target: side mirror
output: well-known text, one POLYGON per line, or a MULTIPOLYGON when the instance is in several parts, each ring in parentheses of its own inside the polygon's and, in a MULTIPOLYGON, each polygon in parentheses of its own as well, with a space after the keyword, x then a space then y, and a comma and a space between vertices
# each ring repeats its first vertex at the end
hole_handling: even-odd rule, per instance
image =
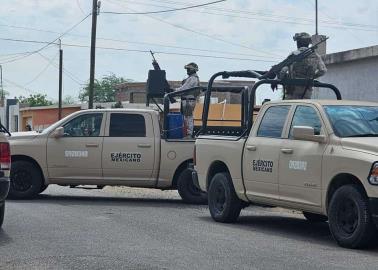
POLYGON ((292 131, 292 135, 294 139, 298 140, 302 140, 311 141, 322 143, 326 142, 326 137, 323 135, 315 135, 315 131, 313 127, 307 126, 294 126, 292 131))
POLYGON ((56 139, 60 138, 64 136, 64 129, 63 127, 59 127, 57 128, 51 133, 51 137, 56 138, 56 139))

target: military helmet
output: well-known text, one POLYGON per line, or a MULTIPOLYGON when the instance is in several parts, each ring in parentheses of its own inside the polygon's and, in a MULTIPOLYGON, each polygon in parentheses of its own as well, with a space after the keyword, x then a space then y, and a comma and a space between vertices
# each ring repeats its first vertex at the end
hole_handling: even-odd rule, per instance
POLYGON ((297 33, 293 36, 293 40, 296 41, 301 40, 305 41, 305 40, 310 42, 311 44, 311 38, 310 34, 309 34, 305 32, 300 32, 302 33, 297 33))
POLYGON ((197 72, 199 69, 197 64, 193 62, 190 63, 184 66, 185 69, 189 69, 194 70, 197 72))

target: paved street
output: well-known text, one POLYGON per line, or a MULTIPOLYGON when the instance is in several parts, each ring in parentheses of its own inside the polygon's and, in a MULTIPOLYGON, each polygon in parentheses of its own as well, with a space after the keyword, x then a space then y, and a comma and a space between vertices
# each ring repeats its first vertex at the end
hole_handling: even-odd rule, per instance
POLYGON ((51 186, 34 201, 8 201, 4 226, 0 233, 0 269, 378 269, 378 249, 365 251, 346 250, 337 246, 331 237, 327 224, 310 225, 297 213, 285 210, 254 207, 245 209, 237 224, 221 224, 213 222, 210 217, 206 206, 192 206, 183 204, 175 191, 161 191, 121 188, 107 188, 103 190, 81 190, 51 186))

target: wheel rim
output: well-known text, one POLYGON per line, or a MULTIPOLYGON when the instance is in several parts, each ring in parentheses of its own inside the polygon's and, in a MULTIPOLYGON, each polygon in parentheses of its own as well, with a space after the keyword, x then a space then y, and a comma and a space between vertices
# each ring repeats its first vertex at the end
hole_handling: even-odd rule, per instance
POLYGON ((27 171, 23 170, 16 170, 12 175, 11 181, 11 185, 14 190, 24 192, 28 190, 32 187, 32 176, 27 171))
POLYGON ((220 214, 224 211, 226 203, 226 198, 225 189, 222 184, 218 184, 215 188, 213 194, 213 208, 216 214, 220 214))
POLYGON ((358 211, 357 206, 353 200, 349 199, 344 199, 339 205, 337 213, 338 213, 337 218, 338 227, 346 234, 349 235, 353 234, 357 227, 358 223, 358 211))

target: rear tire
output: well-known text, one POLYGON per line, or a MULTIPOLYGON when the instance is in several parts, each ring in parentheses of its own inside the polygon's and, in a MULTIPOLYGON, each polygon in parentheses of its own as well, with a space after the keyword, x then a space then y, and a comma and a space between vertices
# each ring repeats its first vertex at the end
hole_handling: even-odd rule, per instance
POLYGON ((325 222, 328 220, 328 217, 324 215, 316 214, 308 212, 303 212, 303 216, 307 219, 306 220, 312 223, 325 222))
POLYGON ((185 203, 194 204, 206 204, 207 202, 207 195, 206 193, 202 191, 194 185, 192 177, 192 171, 188 169, 184 169, 180 174, 177 183, 177 187, 179 194, 185 203))
POLYGON ((10 188, 9 192, 8 197, 14 199, 29 199, 35 197, 42 190, 43 186, 43 178, 40 171, 35 166, 33 163, 26 161, 16 161, 11 163, 10 184, 10 188))
POLYGON ((334 238, 340 246, 347 248, 363 248, 368 246, 374 240, 377 230, 372 220, 369 207, 368 201, 365 195, 357 185, 346 185, 337 189, 331 200, 328 213, 330 230, 334 238))
POLYGON ((208 203, 210 212, 213 219, 218 222, 227 223, 231 223, 235 222, 238 218, 243 207, 243 203, 237 196, 229 173, 218 173, 212 178, 208 193, 208 203))
POLYGON ((3 202, 3 203, 0 207, 0 227, 1 229, 4 220, 5 210, 5 202, 3 202))

